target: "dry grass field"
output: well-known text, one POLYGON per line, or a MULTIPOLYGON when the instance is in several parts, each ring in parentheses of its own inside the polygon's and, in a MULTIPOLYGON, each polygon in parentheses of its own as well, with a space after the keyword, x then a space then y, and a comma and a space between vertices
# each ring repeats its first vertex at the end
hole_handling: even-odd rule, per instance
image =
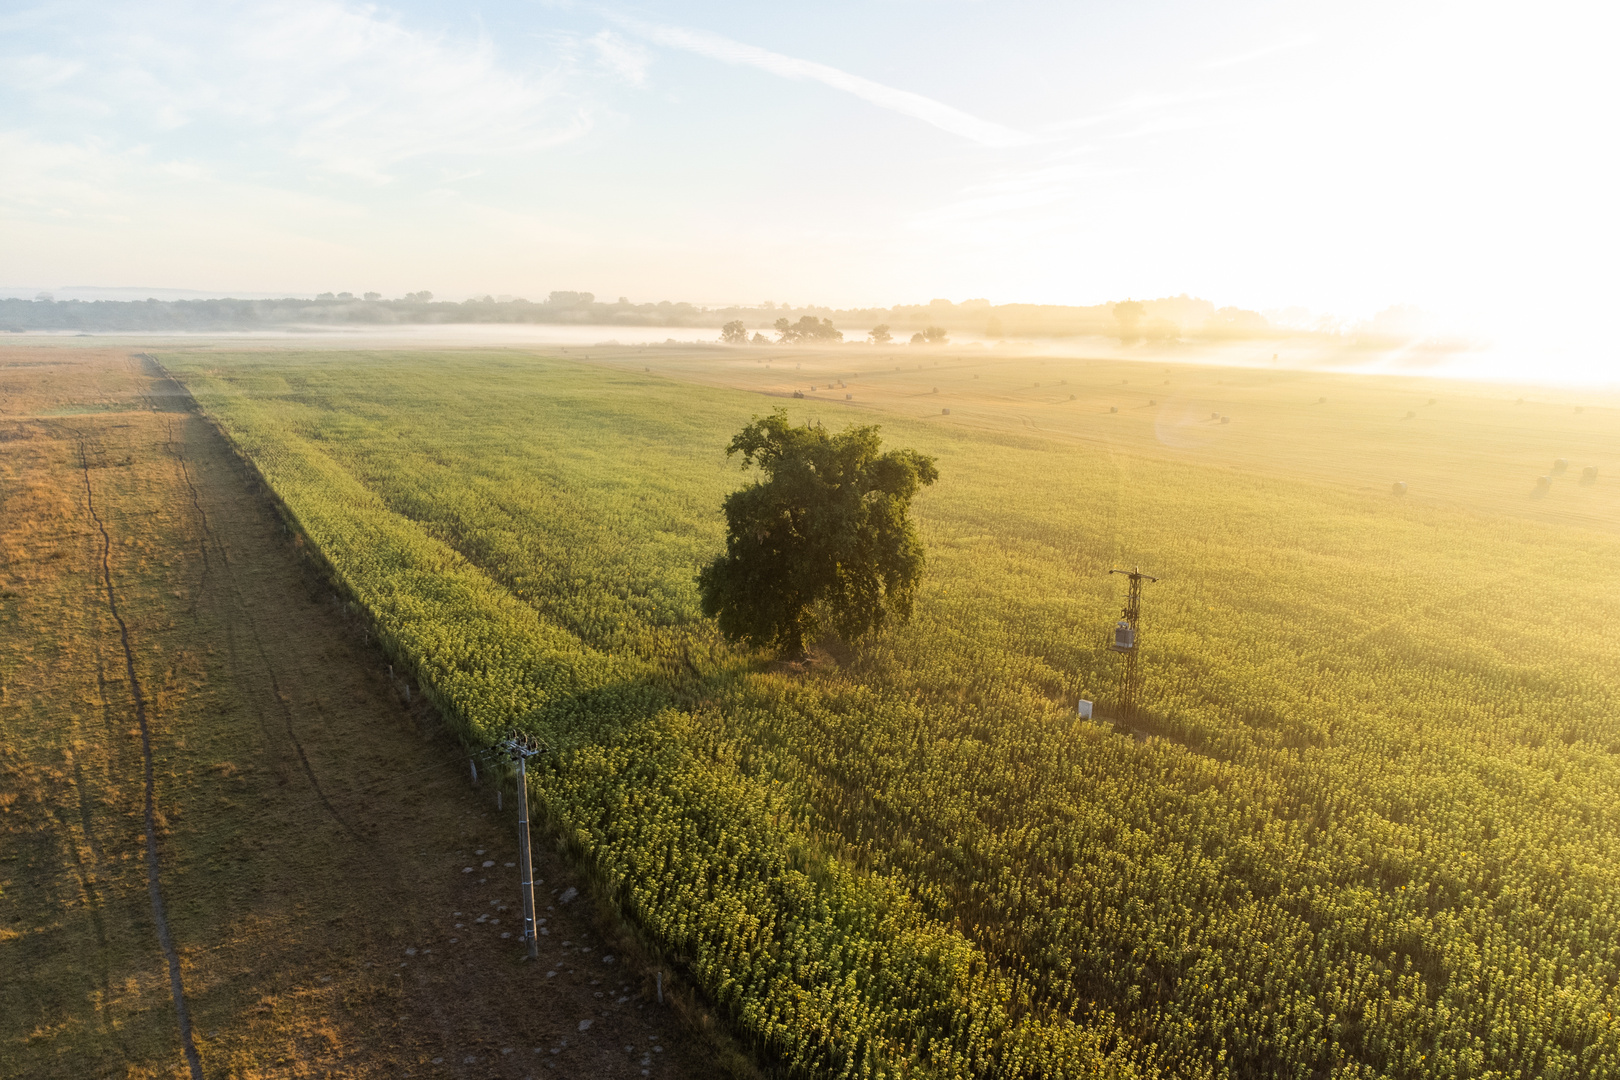
POLYGON ((1130 359, 1056 355, 1010 346, 787 348, 660 346, 638 348, 603 346, 559 350, 566 357, 624 370, 790 398, 797 394, 830 425, 914 418, 950 431, 1036 438, 1043 444, 1100 445, 1120 454, 1236 469, 1248 475, 1301 479, 1380 495, 1405 481, 1410 502, 1580 526, 1620 528, 1620 444, 1616 437, 1620 398, 1611 390, 1526 386, 1409 375, 1340 373, 1270 367, 1269 347, 1255 346, 1248 367, 1196 362, 1210 356, 1237 362, 1239 349, 1167 349, 1130 359), (1599 469, 1596 482, 1581 482, 1588 466, 1599 469), (1553 473, 1558 458, 1570 463, 1566 471, 1553 473), (1537 490, 1540 476, 1549 476, 1550 486, 1537 490))
POLYGON ((548 925, 540 965, 521 961, 511 797, 498 812, 492 786, 471 787, 458 750, 403 682, 392 679, 374 646, 300 556, 256 482, 177 388, 128 351, 49 347, 0 350, 0 972, 0 1077, 293 1076, 684 1076, 740 1059, 700 1029, 707 1019, 685 990, 667 983, 669 1003, 659 1007, 645 955, 543 842, 538 849, 539 905, 548 925), (190 1020, 183 1034, 176 995, 190 1020))

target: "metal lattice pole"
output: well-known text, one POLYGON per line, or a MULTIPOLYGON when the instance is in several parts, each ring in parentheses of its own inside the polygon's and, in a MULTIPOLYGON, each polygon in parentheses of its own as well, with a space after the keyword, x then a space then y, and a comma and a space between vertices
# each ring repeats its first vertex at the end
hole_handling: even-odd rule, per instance
POLYGON ((528 810, 526 775, 526 756, 518 756, 519 809, 519 824, 520 888, 523 910, 523 935, 528 944, 528 955, 530 959, 538 959, 538 948, 528 810))
POLYGON ((514 733, 507 739, 497 744, 492 749, 510 756, 517 763, 518 797, 518 829, 520 868, 520 893, 523 911, 523 938, 527 942, 529 959, 538 959, 538 939, 531 850, 526 775, 526 763, 529 758, 543 752, 543 748, 514 733))
POLYGON ((1119 706, 1122 720, 1132 720, 1136 718, 1141 689, 1140 649, 1141 643, 1140 617, 1141 613, 1141 589, 1143 580, 1157 582, 1159 578, 1141 573, 1138 566, 1130 570, 1111 569, 1109 573, 1125 576, 1128 580, 1127 600, 1122 611, 1123 621, 1129 629, 1129 642, 1122 645, 1117 634, 1113 649, 1124 653, 1125 659, 1119 706))

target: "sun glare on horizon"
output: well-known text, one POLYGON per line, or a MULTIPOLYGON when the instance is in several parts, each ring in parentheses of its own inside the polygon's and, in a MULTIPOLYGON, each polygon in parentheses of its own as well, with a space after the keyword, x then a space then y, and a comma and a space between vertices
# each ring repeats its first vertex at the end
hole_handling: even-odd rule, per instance
POLYGON ((1605 52, 1617 16, 1598 5, 1367 4, 1344 9, 1164 4, 1122 12, 1039 5, 996 12, 965 5, 917 25, 876 9, 830 9, 814 20, 789 12, 590 8, 496 4, 471 21, 449 8, 295 0, 270 8, 170 0, 141 10, 108 8, 89 23, 52 4, 13 13, 0 53, 9 77, 0 81, 0 284, 20 297, 76 285, 312 296, 323 291, 543 296, 560 288, 727 306, 780 296, 829 307, 886 306, 944 297, 1075 305, 1185 293, 1250 310, 1305 312, 1316 325, 1357 326, 1395 308, 1421 311, 1426 336, 1470 341, 1506 371, 1605 380, 1616 367, 1606 319, 1616 287, 1615 125, 1620 78, 1605 52))

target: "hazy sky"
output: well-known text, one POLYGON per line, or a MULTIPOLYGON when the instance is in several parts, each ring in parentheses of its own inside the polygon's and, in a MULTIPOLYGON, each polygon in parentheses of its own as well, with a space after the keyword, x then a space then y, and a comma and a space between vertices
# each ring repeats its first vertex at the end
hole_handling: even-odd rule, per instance
POLYGON ((0 12, 0 285, 133 285, 248 292, 429 289, 445 297, 572 288, 631 298, 883 304, 941 297, 1078 303, 1185 292, 1257 309, 1297 305, 1350 317, 1406 302, 1479 327, 1607 320, 1614 304, 1619 80, 1612 4, 1007 3, 895 0, 824 4, 416 2, 364 5, 318 0, 5 4, 0 12))

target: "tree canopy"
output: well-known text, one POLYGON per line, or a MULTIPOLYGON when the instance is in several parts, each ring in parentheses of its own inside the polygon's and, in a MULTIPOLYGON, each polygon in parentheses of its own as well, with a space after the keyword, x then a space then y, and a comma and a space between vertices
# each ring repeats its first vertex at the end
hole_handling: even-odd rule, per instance
POLYGON ((1119 326, 1119 336, 1122 343, 1132 343, 1141 336, 1139 327, 1146 313, 1145 305, 1132 299, 1115 304, 1113 312, 1119 326))
POLYGON ((924 565, 924 551, 909 518, 910 502, 919 489, 939 479, 933 458, 905 448, 883 451, 878 426, 852 426, 835 435, 818 426, 793 427, 782 409, 743 428, 732 440, 726 454, 741 454, 744 468, 757 467, 764 477, 727 497, 723 504, 728 528, 726 549, 697 576, 704 615, 715 617, 726 638, 802 656, 805 641, 826 625, 846 641, 854 641, 891 623, 908 621, 924 565))
POLYGON ((843 333, 837 330, 830 319, 818 319, 812 315, 804 315, 794 324, 786 318, 780 318, 775 321, 774 327, 780 336, 779 344, 830 342, 843 341, 843 333))
POLYGON ((745 344, 748 340, 748 334, 743 320, 733 320, 723 325, 721 339, 725 343, 734 344, 745 344))

